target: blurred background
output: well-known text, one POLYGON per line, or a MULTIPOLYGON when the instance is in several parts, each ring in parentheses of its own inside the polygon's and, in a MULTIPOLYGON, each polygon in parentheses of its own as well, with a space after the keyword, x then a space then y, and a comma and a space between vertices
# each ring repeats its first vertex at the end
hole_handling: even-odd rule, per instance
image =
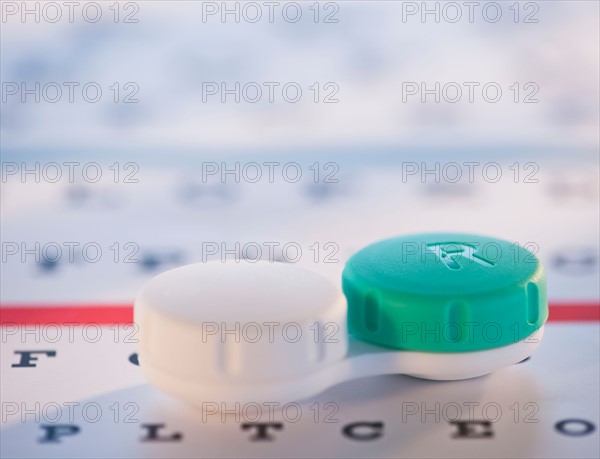
MULTIPOLYGON (((147 155, 173 155, 175 150, 189 148, 199 154, 225 150, 240 153, 274 150, 338 148, 372 152, 383 147, 434 147, 438 149, 484 147, 596 148, 598 140, 598 3, 585 1, 508 2, 477 2, 469 7, 463 2, 280 2, 269 7, 268 2, 178 2, 148 1, 66 7, 62 2, 3 2, 2 43, 2 81, 28 85, 58 83, 65 94, 55 102, 34 103, 31 94, 23 104, 20 93, 10 96, 10 88, 3 87, 2 122, 3 147, 7 151, 26 149, 77 151, 81 154, 108 155, 118 150, 143 149, 147 155), (434 102, 434 95, 422 104, 418 95, 403 100, 402 82, 426 83, 430 90, 437 83, 479 82, 472 104, 466 91, 458 103, 434 102), (256 103, 235 103, 233 94, 223 104, 218 95, 202 97, 205 82, 236 84, 278 82, 273 103, 268 100, 267 88, 256 103), (297 103, 286 103, 281 94, 283 84, 297 82, 305 93, 297 103), (484 101, 481 87, 490 82, 499 84, 504 92, 496 104, 484 101), (83 85, 96 82, 104 92, 94 104, 83 100, 83 85), (65 82, 79 82, 71 104, 65 82), (315 91, 308 88, 317 82, 320 87, 319 103, 314 102, 315 91), (516 82, 520 87, 517 104, 511 86, 516 82), (122 93, 115 100, 115 82, 122 93)), ((54 98, 55 91, 48 87, 47 101, 54 98)), ((92 87, 88 98, 96 99, 92 87)))
POLYGON ((489 2, 199 2, 189 1, 83 2, 75 6, 61 2, 3 2, 1 31, 2 274, 2 303, 110 303, 131 301, 140 285, 156 273, 180 264, 226 257, 261 258, 304 264, 338 279, 345 259, 357 249, 379 238, 419 231, 461 231, 486 233, 532 247, 549 263, 551 298, 598 298, 598 246, 599 4, 587 1, 489 2))

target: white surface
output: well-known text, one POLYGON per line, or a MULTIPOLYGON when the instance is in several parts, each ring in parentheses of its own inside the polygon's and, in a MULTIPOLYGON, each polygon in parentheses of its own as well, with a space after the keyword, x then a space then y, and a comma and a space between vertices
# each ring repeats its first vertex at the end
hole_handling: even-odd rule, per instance
POLYGON ((95 343, 82 338, 82 327, 76 327, 71 343, 65 331, 60 341, 54 343, 28 335, 5 335, 0 351, 2 366, 0 392, 5 414, 0 443, 2 457, 37 458, 49 457, 66 458, 96 457, 115 458, 163 457, 182 458, 209 457, 371 457, 412 458, 416 457, 473 458, 522 457, 597 458, 599 454, 598 430, 587 436, 573 437, 559 433, 554 425, 564 419, 585 419, 598 426, 598 364, 599 324, 551 324, 547 325, 543 344, 528 361, 508 367, 483 377, 460 381, 429 381, 398 375, 366 377, 336 385, 324 392, 300 403, 301 419, 295 420, 294 404, 285 414, 280 410, 271 417, 267 406, 261 404, 262 414, 257 420, 249 410, 240 414, 214 413, 216 400, 206 406, 204 417, 200 409, 161 392, 145 381, 140 368, 128 362, 128 357, 135 349, 135 344, 123 340, 132 331, 122 328, 118 341, 112 328, 102 326, 102 339, 95 343), (457 427, 448 422, 457 414, 453 409, 457 404, 461 409, 461 419, 486 419, 483 408, 487 409, 495 436, 481 439, 454 439, 457 427), (384 423, 383 436, 371 441, 352 441, 341 433, 348 424, 361 421, 384 423), (23 348, 34 349, 50 348, 57 351, 56 359, 41 359, 36 369, 9 368, 19 358, 12 352, 23 348), (45 424, 78 424, 80 433, 55 444, 38 443, 45 424), (252 432, 241 429, 242 422, 282 422, 283 430, 274 432, 273 441, 255 442, 249 441, 252 432), (177 432, 184 436, 179 442, 143 442, 146 431, 142 424, 164 423, 164 436, 177 432), (8 404, 16 404, 17 413, 6 415, 8 404), (93 403, 101 408, 101 415, 96 419, 93 403), (55 419, 52 407, 59 405, 59 414, 55 419), (89 410, 85 419, 82 410, 87 406, 89 410), (72 418, 67 404, 73 405, 72 418))

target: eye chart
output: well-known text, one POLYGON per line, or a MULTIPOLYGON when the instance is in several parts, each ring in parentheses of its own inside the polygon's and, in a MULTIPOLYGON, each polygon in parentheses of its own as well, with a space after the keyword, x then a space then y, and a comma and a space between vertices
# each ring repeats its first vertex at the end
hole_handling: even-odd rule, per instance
POLYGON ((598 3, 585 1, 489 2, 203 2, 197 1, 1 2, 2 66, 1 144, 0 455, 4 458, 195 458, 199 457, 430 458, 599 458, 600 234, 598 142, 598 3), (337 384, 309 398, 282 405, 267 403, 224 404, 208 399, 201 410, 158 390, 143 377, 136 349, 142 333, 133 323, 133 302, 141 287, 161 272, 192 263, 233 261, 250 266, 258 260, 293 265, 319 273, 339 287, 345 262, 363 247, 383 239, 428 232, 474 233, 515 243, 538 256, 546 270, 549 316, 539 348, 526 360, 481 377, 456 381, 429 381, 398 374, 365 377, 337 384))
MULTIPOLYGON (((514 183, 513 176, 492 186, 487 182, 450 185, 409 180, 398 186, 415 164, 374 166, 366 162, 339 163, 338 183, 318 184, 312 178, 295 183, 281 182, 271 198, 264 197, 269 188, 251 184, 190 181, 190 169, 150 170, 151 182, 140 172, 138 184, 126 191, 126 184, 104 188, 83 183, 37 184, 7 183, 3 196, 3 241, 23 241, 5 251, 2 280, 2 343, 3 457, 113 457, 284 456, 389 457, 596 457, 598 452, 598 243, 598 181, 585 158, 568 168, 543 163, 531 183, 514 183), (267 406, 234 413, 232 408, 208 404, 202 412, 152 388, 139 373, 135 351, 137 332, 131 324, 133 298, 144 281, 166 269, 190 262, 241 258, 240 263, 251 263, 256 258, 296 264, 321 272, 337 283, 346 258, 359 248, 379 238, 440 228, 441 223, 451 230, 497 235, 536 250, 547 270, 550 317, 541 346, 529 360, 476 379, 450 382, 426 381, 400 375, 370 377, 336 385, 305 403, 288 405, 283 411, 267 406), (42 213, 23 212, 23 204, 37 201, 42 213), (232 208, 239 226, 222 224, 232 208), (73 261, 69 260, 68 245, 73 247, 73 261), (133 234, 145 234, 143 242, 133 234), (377 221, 377 227, 363 224, 377 221)), ((299 166, 310 171, 311 162, 299 166)))

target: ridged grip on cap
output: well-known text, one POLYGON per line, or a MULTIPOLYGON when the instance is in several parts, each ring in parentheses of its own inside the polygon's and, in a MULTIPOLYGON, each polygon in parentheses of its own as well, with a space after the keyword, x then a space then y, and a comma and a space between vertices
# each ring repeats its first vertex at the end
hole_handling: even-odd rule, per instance
POLYGON ((514 243, 488 237, 466 234, 433 233, 406 236, 380 241, 361 250, 351 257, 343 271, 342 286, 348 301, 348 324, 350 333, 362 340, 397 349, 439 352, 458 352, 484 350, 511 344, 524 339, 540 328, 548 318, 545 274, 539 259, 530 251, 514 243))
POLYGON ((208 396, 215 391, 232 386, 233 397, 245 385, 270 383, 292 379, 315 371, 343 358, 347 347, 345 328, 346 316, 345 298, 339 289, 324 277, 296 266, 282 263, 232 261, 226 263, 214 262, 192 264, 168 271, 154 278, 144 286, 135 301, 135 321, 140 329, 139 355, 141 368, 150 380, 167 391, 181 395, 185 390, 187 398, 208 396))

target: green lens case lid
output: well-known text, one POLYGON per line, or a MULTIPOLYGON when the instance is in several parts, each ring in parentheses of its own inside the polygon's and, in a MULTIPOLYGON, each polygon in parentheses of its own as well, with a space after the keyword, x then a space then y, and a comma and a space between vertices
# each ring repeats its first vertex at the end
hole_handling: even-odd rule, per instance
POLYGON ((515 343, 530 336, 543 325, 548 318, 545 272, 538 258, 532 252, 514 243, 480 235, 445 233, 411 235, 384 240, 365 247, 350 258, 343 271, 342 286, 348 301, 348 324, 350 333, 361 340, 397 349, 438 352, 460 352, 490 349, 515 343))

